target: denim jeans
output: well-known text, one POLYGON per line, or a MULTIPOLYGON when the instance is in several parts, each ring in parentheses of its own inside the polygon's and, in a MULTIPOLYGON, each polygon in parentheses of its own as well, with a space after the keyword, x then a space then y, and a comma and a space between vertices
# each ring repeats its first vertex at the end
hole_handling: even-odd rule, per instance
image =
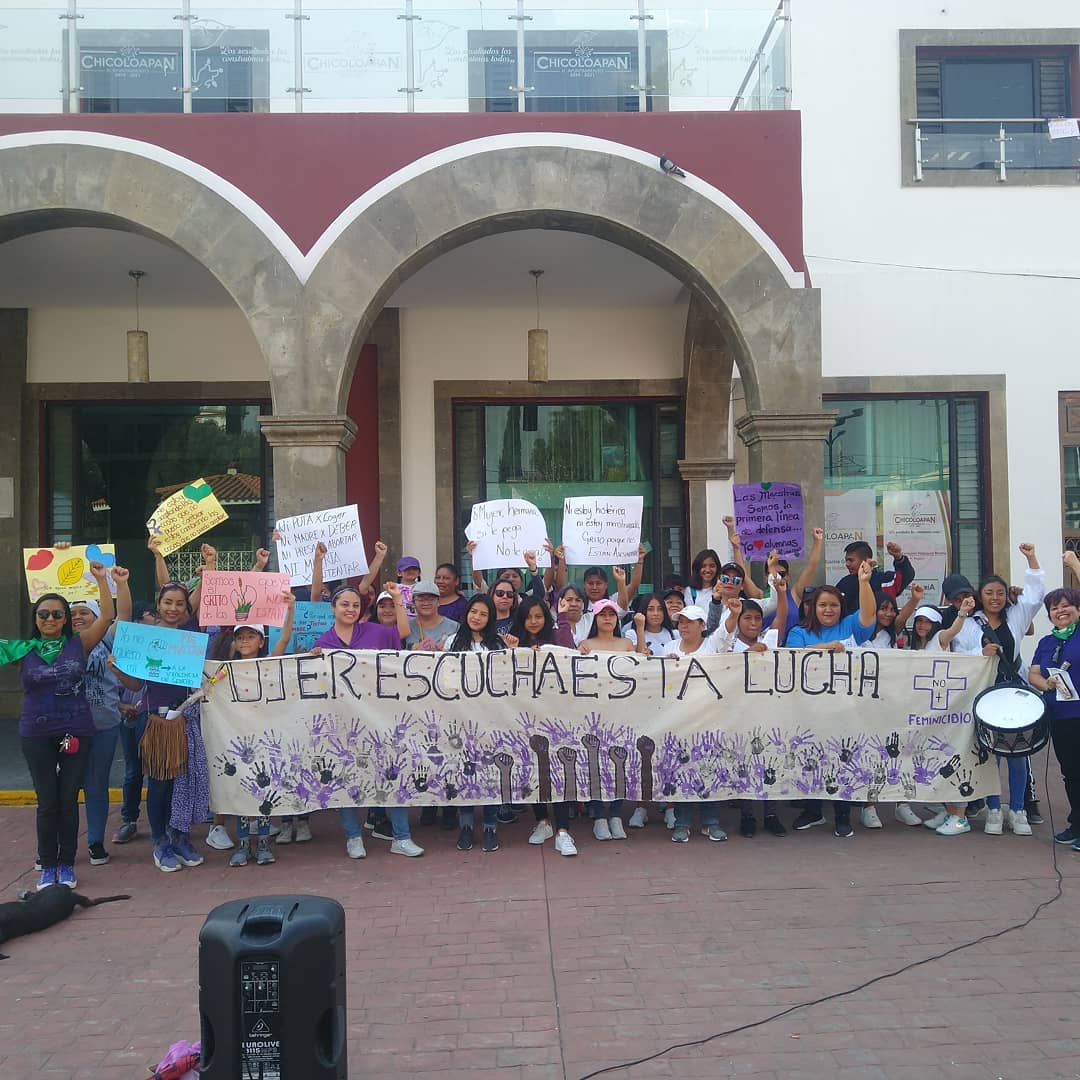
POLYGON ((109 779, 121 724, 110 728, 97 731, 87 758, 83 781, 88 844, 103 844, 109 809, 109 779))
POLYGON ((174 780, 157 780, 147 776, 146 781, 146 808, 153 842, 157 844, 168 838, 174 780))
MULTIPOLYGON (((484 828, 497 828, 497 815, 500 808, 496 803, 482 806, 482 824, 484 828)), ((459 820, 462 827, 467 826, 471 828, 475 826, 475 813, 476 809, 473 805, 459 808, 459 820)))
POLYGON ((675 803, 675 813, 676 827, 690 828, 691 824, 694 805, 698 807, 701 827, 706 827, 719 824, 719 815, 720 803, 715 801, 706 801, 695 804, 690 802, 683 802, 675 803))
POLYGON ((78 753, 68 754, 60 750, 61 736, 21 738, 22 750, 28 766, 37 798, 36 823, 38 854, 42 867, 48 869, 60 865, 71 866, 75 863, 79 825, 78 793, 81 787, 87 758, 94 740, 92 736, 80 736, 78 753))
POLYGON ((608 804, 608 812, 604 813, 604 803, 599 800, 591 800, 586 803, 586 810, 588 815, 591 820, 596 820, 602 817, 606 819, 616 817, 620 817, 622 812, 623 800, 614 800, 608 804))
POLYGON ((147 720, 147 713, 140 713, 134 725, 122 724, 119 729, 119 740, 123 751, 125 767, 124 772, 121 818, 124 823, 135 823, 138 819, 144 778, 139 753, 139 743, 145 731, 147 720))
MULTIPOLYGON (((838 821, 842 818, 850 819, 851 808, 854 804, 840 800, 833 800, 831 804, 833 808, 834 820, 838 821)), ((822 800, 805 800, 803 804, 804 811, 809 812, 816 812, 821 815, 822 800)))
MULTIPOLYGON (((557 802, 552 804, 557 830, 569 830, 570 814, 570 802, 557 802)), ((549 816, 547 804, 533 804, 534 819, 538 822, 546 820, 549 816)))
MULTIPOLYGON (((1023 757, 1010 757, 1006 757, 1008 778, 1008 798, 1009 808, 1014 811, 1024 810, 1028 779, 1028 759, 1023 757)), ((992 810, 997 810, 1001 808, 1001 795, 988 795, 985 800, 988 808, 992 810)), ((1003 756, 999 754, 995 756, 999 764, 1003 756)))
MULTIPOLYGON (((347 840, 364 835, 361 820, 361 807, 342 807, 337 810, 347 840)), ((393 840, 402 840, 411 838, 407 807, 388 807, 387 811, 391 823, 393 840)))

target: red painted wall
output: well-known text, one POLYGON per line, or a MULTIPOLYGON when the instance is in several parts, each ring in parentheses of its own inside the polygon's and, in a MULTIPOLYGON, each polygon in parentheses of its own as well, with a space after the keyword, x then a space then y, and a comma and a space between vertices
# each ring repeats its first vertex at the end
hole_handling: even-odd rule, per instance
POLYGON ((370 558, 375 541, 380 538, 379 501, 378 407, 377 348, 369 344, 361 348, 348 398, 347 414, 357 425, 358 429, 355 441, 346 455, 346 504, 357 503, 362 533, 370 558))
POLYGON ((405 165, 435 150, 480 137, 516 132, 564 132, 603 138, 659 155, 663 153, 726 193, 764 228, 797 271, 805 269, 802 246, 801 143, 800 115, 792 110, 759 112, 610 114, 366 114, 98 115, 0 116, 0 136, 35 130, 93 130, 156 144, 210 168, 245 192, 274 217, 302 251, 307 251, 341 211, 373 185, 405 165))

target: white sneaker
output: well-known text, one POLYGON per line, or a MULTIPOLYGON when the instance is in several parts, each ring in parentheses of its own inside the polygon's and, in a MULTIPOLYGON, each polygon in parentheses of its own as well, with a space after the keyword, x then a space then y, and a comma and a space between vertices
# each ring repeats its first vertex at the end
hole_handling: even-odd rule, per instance
POLYGON ((910 826, 918 826, 923 824, 923 819, 906 803, 901 803, 896 806, 894 813, 895 819, 901 823, 910 826))
POLYGON ((565 831, 560 831, 556 837, 554 846, 560 855, 567 856, 575 856, 577 853, 577 849, 573 839, 569 833, 565 831))
POLYGON ((612 840, 612 834, 607 820, 602 818, 594 820, 593 827, 594 838, 600 841, 612 840))
POLYGON ((673 830, 676 826, 675 809, 672 807, 667 807, 664 812, 664 819, 665 827, 669 830, 673 830))
POLYGON ((1003 831, 1003 813, 1001 809, 989 809, 986 816, 984 827, 984 833, 991 835, 1001 835, 1003 831))
POLYGON ((864 806, 860 812, 860 821, 863 828, 870 829, 879 829, 883 828, 883 824, 880 819, 875 806, 864 806))
POLYGON ((554 832, 550 822, 545 819, 538 822, 530 836, 528 842, 534 845, 542 844, 546 840, 553 836, 554 832))
POLYGON ((410 838, 393 840, 389 851, 393 854, 398 854, 410 857, 416 857, 424 855, 424 849, 419 846, 410 838))
POLYGON ((222 824, 216 824, 209 830, 206 841, 207 845, 217 850, 230 850, 235 846, 233 841, 229 835, 226 826, 222 824))
MULTIPOLYGON (((300 843, 312 840, 312 834, 309 822, 305 820, 300 820, 295 822, 294 833, 294 843, 300 843)), ((279 837, 278 842, 281 842, 279 837)))
POLYGON ((647 814, 645 807, 640 806, 635 809, 630 818, 628 824, 630 828, 637 829, 644 828, 648 821, 647 814))
POLYGON ((366 851, 362 836, 347 838, 346 850, 349 858, 356 859, 362 859, 366 857, 366 851))
POLYGON ((944 822, 935 831, 938 835, 947 836, 954 836, 971 832, 971 827, 965 816, 964 818, 949 814, 944 822))
POLYGON ((282 821, 279 833, 276 839, 277 844, 289 844, 293 842, 294 832, 294 825, 292 821, 282 821))
POLYGON ((618 840, 626 839, 626 835, 621 818, 617 817, 612 817, 609 821, 610 838, 618 840))
POLYGON ((926 828, 935 830, 945 823, 949 816, 946 811, 942 809, 934 814, 931 818, 927 819, 923 823, 926 828))
POLYGON ((1020 810, 1014 811, 1010 809, 1008 812, 1007 825, 1010 830, 1016 835, 1032 835, 1032 830, 1025 810, 1020 810))

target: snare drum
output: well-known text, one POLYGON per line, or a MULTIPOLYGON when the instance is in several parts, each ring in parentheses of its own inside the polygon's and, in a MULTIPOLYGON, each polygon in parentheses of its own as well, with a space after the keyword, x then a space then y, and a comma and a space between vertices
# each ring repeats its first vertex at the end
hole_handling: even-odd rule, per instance
POLYGON ((1025 757, 1037 752, 1047 745, 1049 738, 1049 724, 1042 696, 1026 686, 1015 684, 999 684, 986 689, 977 695, 972 705, 976 740, 986 750, 1008 757, 1025 757))

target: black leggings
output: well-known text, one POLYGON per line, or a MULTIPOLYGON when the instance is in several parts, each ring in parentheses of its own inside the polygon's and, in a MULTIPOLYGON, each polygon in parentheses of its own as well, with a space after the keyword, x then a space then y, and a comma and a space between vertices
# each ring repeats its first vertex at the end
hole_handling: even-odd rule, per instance
POLYGON ((1069 825, 1080 825, 1080 718, 1059 719, 1055 717, 1052 721, 1051 733, 1054 750, 1062 771, 1065 789, 1070 806, 1069 825))
POLYGON ((37 798, 36 828, 39 860, 43 869, 74 865, 79 827, 78 795, 82 785, 86 762, 93 740, 92 736, 79 737, 79 750, 73 754, 61 752, 61 736, 25 737, 21 739, 23 753, 28 765, 37 798))
MULTIPOLYGON (((849 802, 836 800, 831 802, 833 808, 834 820, 838 821, 844 818, 850 818, 851 808, 856 804, 849 802)), ((804 810, 814 812, 821 814, 822 800, 805 800, 803 804, 804 810)))
MULTIPOLYGON (((571 803, 567 802, 556 802, 552 804, 557 829, 569 830, 569 812, 571 803)), ((533 804, 534 815, 537 822, 545 820, 549 817, 547 804, 533 804)))

